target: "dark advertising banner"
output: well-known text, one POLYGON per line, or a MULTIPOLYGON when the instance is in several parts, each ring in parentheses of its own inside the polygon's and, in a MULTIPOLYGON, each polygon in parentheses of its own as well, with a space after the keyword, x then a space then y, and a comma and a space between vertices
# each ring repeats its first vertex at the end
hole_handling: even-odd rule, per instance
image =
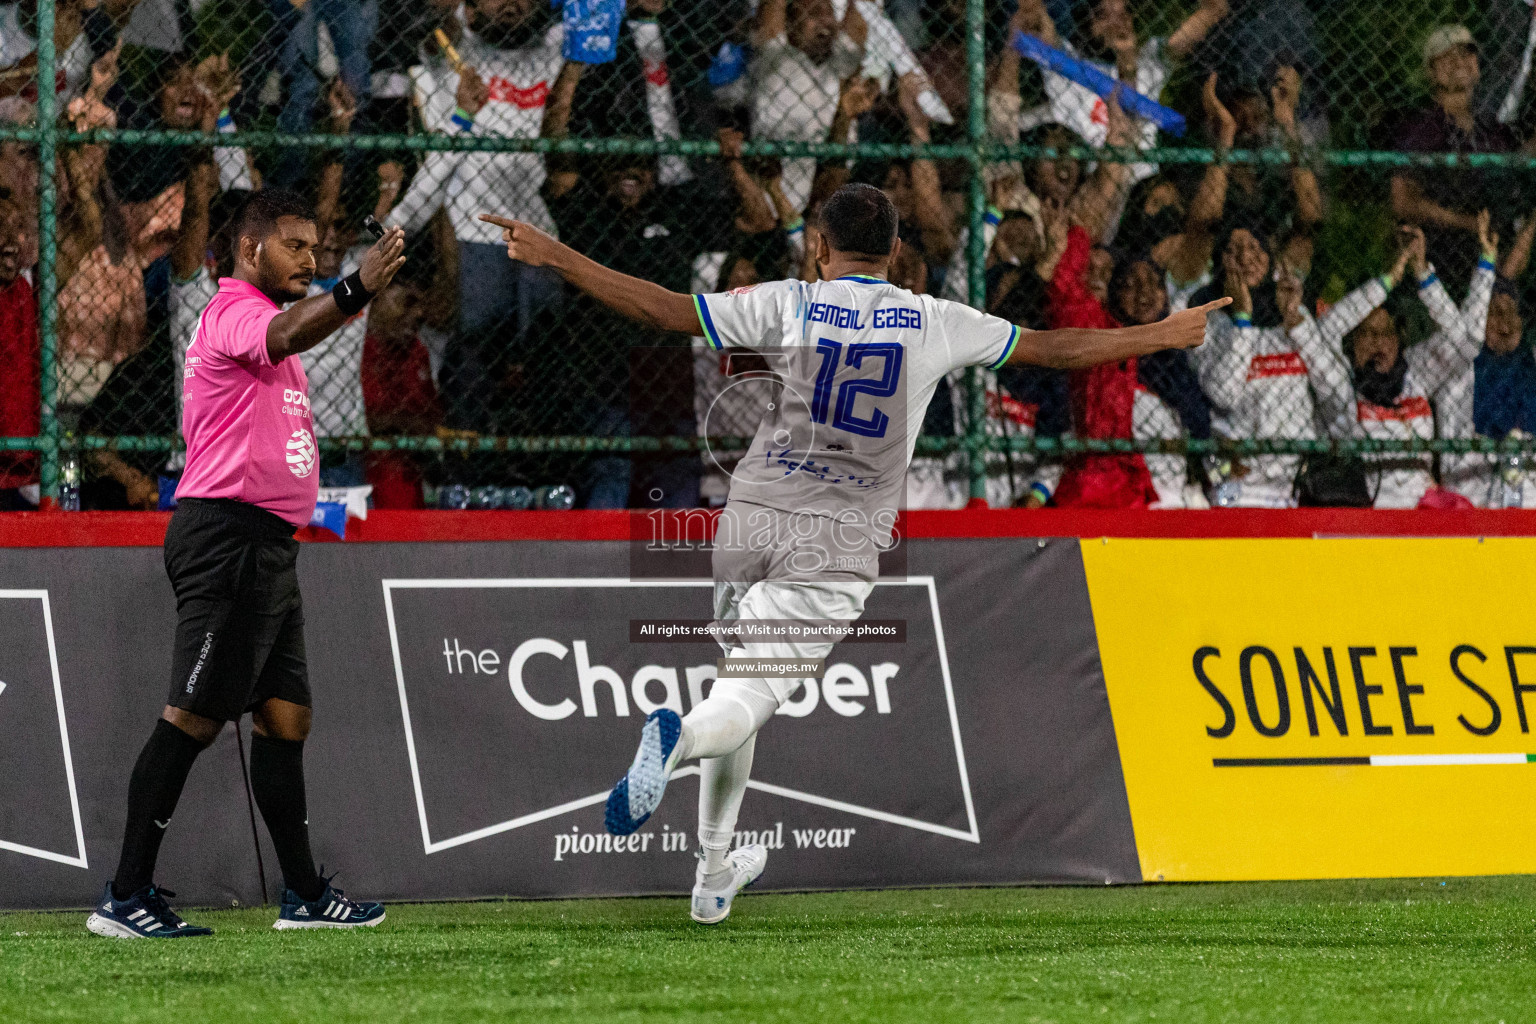
MULTIPOLYGON (((115 866, 122 829, 128 774, 167 697, 170 659, 168 641, 175 624, 174 602, 158 549, 0 549, 0 877, 0 908, 84 906, 94 901, 115 866)), ((185 795, 170 826, 159 875, 171 889, 206 905, 261 900, 255 851, 234 733, 227 730, 194 764, 185 795)))
MULTIPOLYGON (((603 832, 601 801, 628 763, 645 714, 663 705, 685 713, 709 691, 721 650, 710 641, 657 639, 644 624, 708 620, 710 583, 634 578, 625 542, 508 542, 504 543, 306 545, 300 557, 316 723, 306 758, 315 853, 349 890, 373 899, 428 899, 686 892, 693 882, 697 768, 678 773, 660 810, 637 835, 617 840, 603 832)), ((1044 881, 1117 882, 1141 879, 1077 541, 1005 540, 912 541, 905 575, 877 585, 865 618, 898 627, 834 647, 821 678, 808 681, 759 736, 753 777, 738 825, 740 842, 762 841, 771 851, 763 889, 1044 881)), ((127 775, 167 692, 174 607, 156 549, 0 549, 0 601, 0 907, 87 905, 115 865, 127 775)), ((167 836, 159 877, 189 904, 260 900, 257 857, 233 732, 228 730, 198 764, 167 836)), ((278 884, 274 857, 258 824, 269 892, 278 884)))

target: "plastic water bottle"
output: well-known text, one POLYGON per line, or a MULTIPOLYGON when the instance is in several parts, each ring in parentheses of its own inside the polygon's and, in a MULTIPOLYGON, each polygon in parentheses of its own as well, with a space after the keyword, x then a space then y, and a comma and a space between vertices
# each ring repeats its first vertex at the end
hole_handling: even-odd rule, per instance
POLYGON ((1519 455, 1509 455, 1502 468, 1502 499, 1501 506, 1507 508, 1523 508, 1523 471, 1522 460, 1519 455))
POLYGON ((1233 477, 1233 467, 1230 461, 1224 460, 1215 455, 1207 455, 1203 461, 1207 480, 1210 486, 1210 502, 1212 506, 1225 508, 1234 506, 1241 495, 1241 482, 1233 477))
POLYGON ((545 510, 569 510, 573 508, 575 503, 575 494, 572 488, 563 484, 541 486, 533 492, 533 504, 535 508, 545 510))
POLYGON ((513 485, 502 490, 501 504, 502 508, 517 510, 526 510, 532 507, 534 500, 534 495, 531 489, 522 485, 513 485))
POLYGON ((59 487, 58 502, 61 511, 76 512, 80 511, 80 494, 81 474, 78 456, 70 454, 61 462, 59 469, 59 487))
POLYGON ((469 493, 468 488, 461 484, 449 484, 440 488, 438 496, 438 508, 448 510, 459 510, 467 508, 469 504, 469 493))
POLYGON ((468 507, 474 509, 494 509, 500 507, 500 489, 494 486, 477 486, 469 491, 468 507))

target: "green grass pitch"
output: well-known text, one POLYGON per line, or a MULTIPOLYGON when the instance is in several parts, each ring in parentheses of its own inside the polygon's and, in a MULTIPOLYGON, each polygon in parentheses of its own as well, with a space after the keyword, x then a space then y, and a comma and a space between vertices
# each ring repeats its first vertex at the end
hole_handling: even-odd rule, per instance
POLYGON ((379 929, 363 932, 273 932, 274 910, 188 911, 189 919, 217 929, 212 940, 112 942, 86 933, 82 914, 0 914, 0 1022, 83 1021, 341 1022, 522 1020, 583 1021, 923 1022, 998 1021, 1508 1022, 1536 1021, 1536 876, 1495 878, 1086 888, 930 890, 791 895, 746 894, 727 923, 711 929, 691 924, 682 898, 398 905, 379 929))

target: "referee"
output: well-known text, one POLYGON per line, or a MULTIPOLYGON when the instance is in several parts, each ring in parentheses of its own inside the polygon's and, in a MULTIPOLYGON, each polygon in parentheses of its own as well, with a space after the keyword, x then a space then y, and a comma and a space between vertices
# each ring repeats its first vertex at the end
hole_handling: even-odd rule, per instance
POLYGON ((169 701, 136 763, 129 781, 127 821, 120 863, 86 926, 97 935, 125 938, 202 936, 212 930, 187 924, 171 908, 153 878, 158 851, 193 762, 230 720, 252 713, 251 787, 277 853, 286 884, 276 928, 376 926, 386 915, 381 904, 350 901, 316 872, 310 849, 301 754, 312 718, 293 532, 309 521, 318 495, 318 461, 305 373, 298 357, 357 316, 403 265, 404 232, 394 227, 365 254, 358 269, 327 294, 304 298, 314 275, 317 238, 313 212, 305 200, 291 192, 268 188, 249 197, 237 225, 234 277, 219 280, 219 290, 202 314, 184 363, 183 433, 187 442, 186 462, 163 554, 179 609, 169 701))

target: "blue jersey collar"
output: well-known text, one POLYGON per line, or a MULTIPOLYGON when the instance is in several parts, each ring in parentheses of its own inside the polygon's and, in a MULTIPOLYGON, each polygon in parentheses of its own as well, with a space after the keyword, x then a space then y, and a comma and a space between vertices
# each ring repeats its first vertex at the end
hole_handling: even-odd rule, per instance
POLYGON ((844 275, 834 280, 843 281, 856 281, 864 283, 870 283, 885 284, 889 283, 887 280, 869 275, 855 274, 850 275, 844 275))

